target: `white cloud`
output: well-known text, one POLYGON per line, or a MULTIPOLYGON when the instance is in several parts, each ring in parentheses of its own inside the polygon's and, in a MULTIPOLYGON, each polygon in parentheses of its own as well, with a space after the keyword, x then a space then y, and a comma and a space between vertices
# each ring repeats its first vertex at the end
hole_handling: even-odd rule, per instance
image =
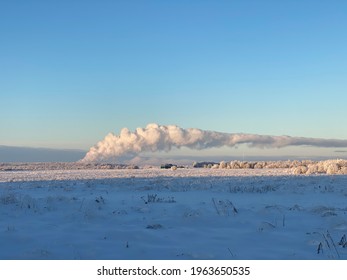
POLYGON ((250 147, 263 148, 281 148, 291 146, 333 147, 338 148, 347 147, 347 140, 313 138, 282 136, 276 136, 240 133, 224 133, 193 128, 184 129, 174 125, 167 126, 155 124, 149 124, 144 128, 138 128, 133 132, 126 128, 122 129, 119 135, 110 133, 101 141, 91 148, 82 161, 119 161, 124 158, 129 159, 134 157, 144 152, 170 151, 173 148, 177 148, 186 147, 192 149, 199 150, 211 148, 228 147, 233 147, 244 144, 250 147))

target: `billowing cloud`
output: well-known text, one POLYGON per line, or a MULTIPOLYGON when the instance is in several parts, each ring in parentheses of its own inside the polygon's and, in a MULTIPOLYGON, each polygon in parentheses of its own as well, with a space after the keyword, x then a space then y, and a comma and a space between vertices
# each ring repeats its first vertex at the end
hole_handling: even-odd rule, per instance
POLYGON ((173 148, 178 148, 185 147, 198 150, 212 148, 216 148, 225 146, 232 147, 242 144, 246 144, 250 147, 265 148, 280 148, 290 146, 306 146, 342 148, 347 147, 347 140, 314 138, 283 136, 277 136, 237 133, 225 133, 212 131, 208 131, 195 128, 184 129, 175 125, 169 125, 167 126, 155 124, 149 124, 144 128, 138 128, 133 132, 126 128, 122 129, 119 135, 110 133, 101 141, 91 148, 82 161, 86 162, 93 161, 116 161, 121 158, 128 157, 134 157, 143 152, 169 151, 173 148))

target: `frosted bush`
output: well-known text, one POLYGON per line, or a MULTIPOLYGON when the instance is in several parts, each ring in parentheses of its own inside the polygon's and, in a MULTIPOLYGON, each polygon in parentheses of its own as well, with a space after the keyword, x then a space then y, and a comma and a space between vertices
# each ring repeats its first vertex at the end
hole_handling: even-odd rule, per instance
POLYGON ((346 176, 347 172, 347 167, 346 166, 342 166, 344 167, 341 167, 340 171, 339 169, 339 174, 345 174, 346 176))
POLYGON ((317 172, 320 173, 325 173, 326 171, 324 166, 325 165, 320 162, 316 164, 317 166, 317 172))
POLYGON ((216 169, 276 169, 280 168, 285 169, 291 169, 293 174, 347 174, 347 160, 343 160, 334 160, 318 161, 306 160, 300 161, 296 160, 292 161, 288 160, 284 161, 263 161, 257 162, 239 161, 235 160, 230 162, 221 161, 220 163, 207 162, 203 162, 199 163, 196 162, 192 165, 195 167, 202 167, 216 169))
POLYGON ((306 174, 314 174, 318 173, 318 165, 316 164, 309 164, 307 167, 308 170, 307 170, 306 174))
POLYGON ((298 175, 303 174, 301 172, 301 168, 299 167, 295 167, 297 168, 292 168, 292 173, 298 175))
POLYGON ((335 163, 332 163, 328 165, 326 172, 328 174, 337 174, 339 170, 339 166, 335 163))
POLYGON ((239 169, 240 167, 238 162, 237 161, 234 161, 230 162, 230 165, 232 169, 239 169))
POLYGON ((248 169, 253 169, 254 167, 254 163, 246 162, 244 162, 243 167, 243 168, 248 169))
POLYGON ((219 164, 215 164, 210 168, 215 169, 219 169, 219 164))
POLYGON ((259 169, 265 168, 263 167, 267 164, 264 162, 257 162, 254 166, 254 168, 259 169))
POLYGON ((293 168, 295 174, 302 174, 300 173, 304 171, 302 167, 306 167, 307 169, 306 174, 318 174, 320 173, 332 175, 335 174, 347 174, 347 161, 345 160, 328 160, 324 161, 315 162, 309 161, 302 161, 300 166, 293 168))
POLYGON ((347 167, 347 161, 345 160, 338 159, 337 161, 336 159, 336 164, 340 167, 347 167))
POLYGON ((305 166, 299 166, 293 169, 293 173, 298 175, 301 174, 306 174, 308 170, 309 169, 305 166))
POLYGON ((269 169, 278 168, 280 164, 279 162, 267 162, 265 167, 269 169))
POLYGON ((315 163, 311 160, 303 160, 301 163, 302 165, 307 166, 311 164, 313 164, 315 163))
POLYGON ((301 165, 301 162, 297 160, 295 160, 291 162, 290 167, 291 168, 297 167, 301 165))

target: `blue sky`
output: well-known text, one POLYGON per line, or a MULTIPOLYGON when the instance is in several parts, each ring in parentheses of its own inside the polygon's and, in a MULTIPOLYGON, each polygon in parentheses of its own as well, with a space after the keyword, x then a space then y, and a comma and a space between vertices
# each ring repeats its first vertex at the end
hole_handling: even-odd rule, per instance
POLYGON ((346 121, 347 87, 347 1, 294 1, 231 1, 103 1, 74 0, 64 1, 21 1, 0 1, 0 145, 58 148, 88 149, 111 131, 117 133, 123 127, 134 129, 153 122, 161 124, 176 124, 185 128, 192 127, 216 131, 347 139, 346 121))

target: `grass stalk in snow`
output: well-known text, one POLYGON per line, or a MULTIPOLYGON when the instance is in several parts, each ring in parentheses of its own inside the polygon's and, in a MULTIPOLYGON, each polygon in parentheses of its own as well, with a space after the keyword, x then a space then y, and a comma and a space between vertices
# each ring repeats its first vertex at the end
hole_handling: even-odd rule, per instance
POLYGON ((337 255, 338 259, 340 259, 340 255, 336 247, 335 243, 330 234, 328 230, 327 232, 327 236, 330 240, 332 243, 334 249, 337 255))
POLYGON ((285 223, 286 219, 285 215, 283 215, 282 224, 283 227, 285 227, 285 223))
POLYGON ((227 200, 228 203, 235 214, 238 214, 238 211, 234 205, 230 200, 227 200))
POLYGON ((158 195, 156 194, 148 194, 146 199, 143 197, 140 198, 146 203, 144 204, 155 203, 175 203, 176 201, 174 197, 170 197, 166 198, 158 197, 158 195))
POLYGON ((323 253, 323 246, 322 242, 320 242, 317 249, 317 254, 323 253))
POLYGON ((229 247, 227 248, 231 256, 234 257, 234 255, 229 247))
POLYGON ((83 198, 83 199, 80 206, 79 210, 80 212, 82 208, 85 200, 85 198, 83 198))
POLYGON ((324 239, 326 244, 330 251, 335 251, 337 258, 340 259, 340 255, 336 247, 335 243, 330 234, 328 230, 326 235, 322 233, 322 235, 324 239))
POLYGON ((212 198, 212 201, 215 209, 218 215, 221 215, 218 206, 217 208, 217 204, 214 198, 212 198))
POLYGON ((346 248, 347 247, 347 243, 346 234, 344 234, 341 239, 339 243, 337 244, 343 247, 344 248, 346 248))
POLYGON ((220 200, 216 201, 213 197, 212 200, 214 207, 216 211, 219 216, 230 216, 229 210, 231 209, 231 210, 234 214, 238 214, 238 211, 234 205, 230 200, 224 200, 226 201, 220 200))

